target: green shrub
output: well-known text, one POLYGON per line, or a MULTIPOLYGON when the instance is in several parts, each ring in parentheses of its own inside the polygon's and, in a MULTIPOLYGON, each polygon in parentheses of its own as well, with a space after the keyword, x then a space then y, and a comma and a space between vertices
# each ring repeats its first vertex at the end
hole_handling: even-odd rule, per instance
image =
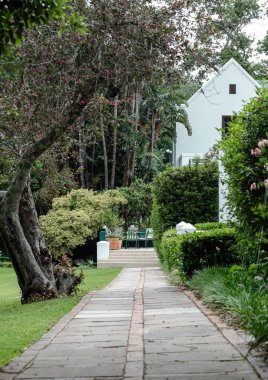
POLYGON ((46 242, 54 257, 58 257, 64 254, 71 254, 72 249, 85 243, 88 238, 94 238, 105 223, 110 227, 118 226, 119 220, 118 215, 118 206, 126 201, 124 197, 116 190, 99 193, 82 189, 78 190, 73 190, 65 196, 53 199, 53 206, 47 215, 41 216, 40 220, 43 230, 46 242))
POLYGON ((160 253, 160 259, 164 266, 166 270, 170 271, 174 269, 182 270, 182 259, 181 242, 184 235, 177 235, 176 229, 168 229, 163 235, 161 242, 159 251, 160 253))
POLYGON ((225 268, 213 268, 203 269, 192 277, 190 284, 191 288, 201 296, 208 305, 224 312, 228 312, 235 316, 242 327, 255 337, 255 341, 253 346, 257 346, 268 341, 268 296, 266 288, 267 284, 261 276, 257 276, 254 272, 247 271, 243 268, 236 266, 229 271, 225 268))
POLYGON ((229 211, 237 222, 240 235, 239 247, 242 255, 247 263, 257 260, 257 254, 254 259, 253 251, 261 253, 262 257, 267 256, 268 248, 268 216, 267 199, 268 175, 267 171, 268 165, 268 98, 268 93, 267 89, 257 89, 257 96, 244 106, 242 112, 237 115, 228 126, 228 137, 221 142, 221 148, 224 154, 222 160, 223 165, 227 174, 226 180, 228 187, 228 199, 229 211))
POLYGON ((151 222, 154 232, 154 242, 157 250, 159 250, 161 238, 164 232, 183 220, 191 224, 218 220, 218 168, 217 163, 208 160, 202 165, 197 164, 177 168, 169 167, 162 173, 155 178, 153 184, 153 208, 151 222))
POLYGON ((230 266, 240 261, 234 251, 234 247, 236 242, 236 234, 234 229, 230 228, 222 228, 220 229, 210 230, 202 232, 187 233, 182 235, 177 235, 175 229, 172 229, 165 232, 162 238, 160 248, 160 259, 166 269, 169 271, 176 268, 181 276, 191 276, 196 270, 217 265, 230 266))
POLYGON ((218 229, 210 230, 202 232, 196 232, 192 234, 185 234, 181 243, 181 247, 183 254, 183 271, 189 276, 193 274, 197 270, 207 267, 216 266, 214 265, 230 266, 238 262, 238 259, 234 249, 236 241, 236 233, 234 229, 230 228, 222 228, 218 229))
POLYGON ((199 223, 195 224, 196 229, 201 231, 205 231, 215 229, 220 229, 225 228, 227 227, 227 223, 221 222, 210 222, 206 223, 199 223))
POLYGON ((161 254, 161 250, 160 247, 162 235, 163 235, 164 231, 161 219, 160 217, 159 206, 153 195, 153 200, 151 218, 151 224, 153 228, 154 234, 154 246, 160 258, 161 254))

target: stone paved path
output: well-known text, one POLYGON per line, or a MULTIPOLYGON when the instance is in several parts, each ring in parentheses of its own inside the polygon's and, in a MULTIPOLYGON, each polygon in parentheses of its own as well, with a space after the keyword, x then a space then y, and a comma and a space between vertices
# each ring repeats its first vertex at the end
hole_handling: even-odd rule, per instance
POLYGON ((192 380, 233 380, 237 379, 254 380, 259 378, 250 365, 184 293, 177 288, 168 284, 166 277, 160 268, 129 269, 124 270, 111 286, 89 296, 39 341, 0 373, 0 379, 8 380, 15 379, 55 379, 59 380, 122 379, 149 379, 160 380, 169 379, 192 380))

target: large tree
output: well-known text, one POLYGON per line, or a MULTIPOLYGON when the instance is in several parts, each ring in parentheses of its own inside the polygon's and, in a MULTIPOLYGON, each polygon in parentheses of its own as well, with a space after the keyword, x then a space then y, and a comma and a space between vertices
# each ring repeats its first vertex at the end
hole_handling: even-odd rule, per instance
MULTIPOLYGON (((84 37, 69 28, 60 38, 59 33, 60 24, 54 23, 29 32, 21 48, 15 57, 12 74, 3 76, 1 99, 3 106, 1 110, 2 122, 0 127, 2 141, 17 152, 16 170, 7 191, 1 194, 0 209, 0 233, 5 246, 11 257, 22 292, 22 301, 26 302, 38 298, 47 298, 56 296, 60 293, 69 294, 78 280, 68 270, 54 271, 51 254, 46 247, 38 220, 29 183, 31 170, 36 160, 54 144, 69 129, 73 130, 80 125, 84 113, 97 98, 99 102, 99 124, 101 130, 103 119, 103 107, 107 100, 112 101, 115 108, 121 100, 132 126, 133 135, 139 132, 140 106, 146 82, 150 82, 155 86, 170 75, 170 71, 176 66, 178 75, 181 75, 189 57, 196 60, 196 64, 200 66, 203 61, 199 55, 201 51, 211 55, 217 45, 216 41, 209 37, 216 29, 208 4, 215 1, 163 1, 160 6, 154 6, 151 1, 141 0, 126 0, 99 1, 93 0, 88 4, 82 1, 76 1, 88 22, 88 33, 84 37)), ((126 173, 126 183, 135 170, 136 162, 136 140, 134 139, 128 150, 128 164, 126 173)), ((113 162, 116 156, 116 125, 117 113, 114 107, 111 125, 113 132, 113 162)), ((113 188, 115 167, 113 165, 110 183, 113 188)))

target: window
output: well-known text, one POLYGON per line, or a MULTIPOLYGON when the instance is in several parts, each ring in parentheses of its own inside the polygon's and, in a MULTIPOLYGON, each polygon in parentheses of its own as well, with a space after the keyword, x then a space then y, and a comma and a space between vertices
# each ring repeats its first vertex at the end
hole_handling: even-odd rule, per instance
POLYGON ((236 94, 236 84, 229 84, 229 94, 236 94))
POLYGON ((224 138, 228 133, 228 125, 231 120, 231 116, 229 115, 224 115, 226 116, 222 116, 222 137, 224 138))

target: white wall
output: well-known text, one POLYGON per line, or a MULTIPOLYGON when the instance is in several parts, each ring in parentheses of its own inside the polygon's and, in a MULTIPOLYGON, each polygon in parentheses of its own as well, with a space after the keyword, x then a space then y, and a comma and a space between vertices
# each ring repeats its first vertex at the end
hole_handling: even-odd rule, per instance
MULTIPOLYGON (((242 68, 237 62, 231 59, 220 71, 215 77, 204 85, 188 102, 188 107, 186 108, 191 126, 193 131, 192 136, 188 136, 186 129, 182 124, 177 123, 176 128, 177 137, 174 161, 174 166, 184 165, 188 163, 186 158, 191 156, 206 154, 213 145, 221 139, 221 131, 217 130, 222 128, 222 116, 227 116, 240 111, 245 103, 255 96, 257 83, 242 68), (236 84, 236 94, 229 94, 229 84, 236 84)), ((226 209, 224 208, 225 200, 225 195, 227 191, 227 187, 222 184, 222 180, 224 177, 224 171, 220 164, 219 202, 219 219, 222 221, 227 219, 226 209)))
POLYGON ((208 84, 203 86, 203 90, 199 90, 188 102, 187 112, 193 131, 192 136, 188 136, 185 127, 177 122, 176 130, 177 134, 176 149, 176 166, 178 166, 178 159, 182 153, 191 153, 195 154, 198 152, 204 154, 221 138, 221 132, 217 131, 222 125, 222 115, 232 115, 234 111, 238 112, 243 107, 244 101, 247 101, 255 95, 255 81, 250 81, 249 77, 245 75, 243 69, 239 70, 239 64, 232 63, 224 66, 220 73, 215 76, 208 84), (229 94, 229 84, 236 84, 237 94, 229 94))

